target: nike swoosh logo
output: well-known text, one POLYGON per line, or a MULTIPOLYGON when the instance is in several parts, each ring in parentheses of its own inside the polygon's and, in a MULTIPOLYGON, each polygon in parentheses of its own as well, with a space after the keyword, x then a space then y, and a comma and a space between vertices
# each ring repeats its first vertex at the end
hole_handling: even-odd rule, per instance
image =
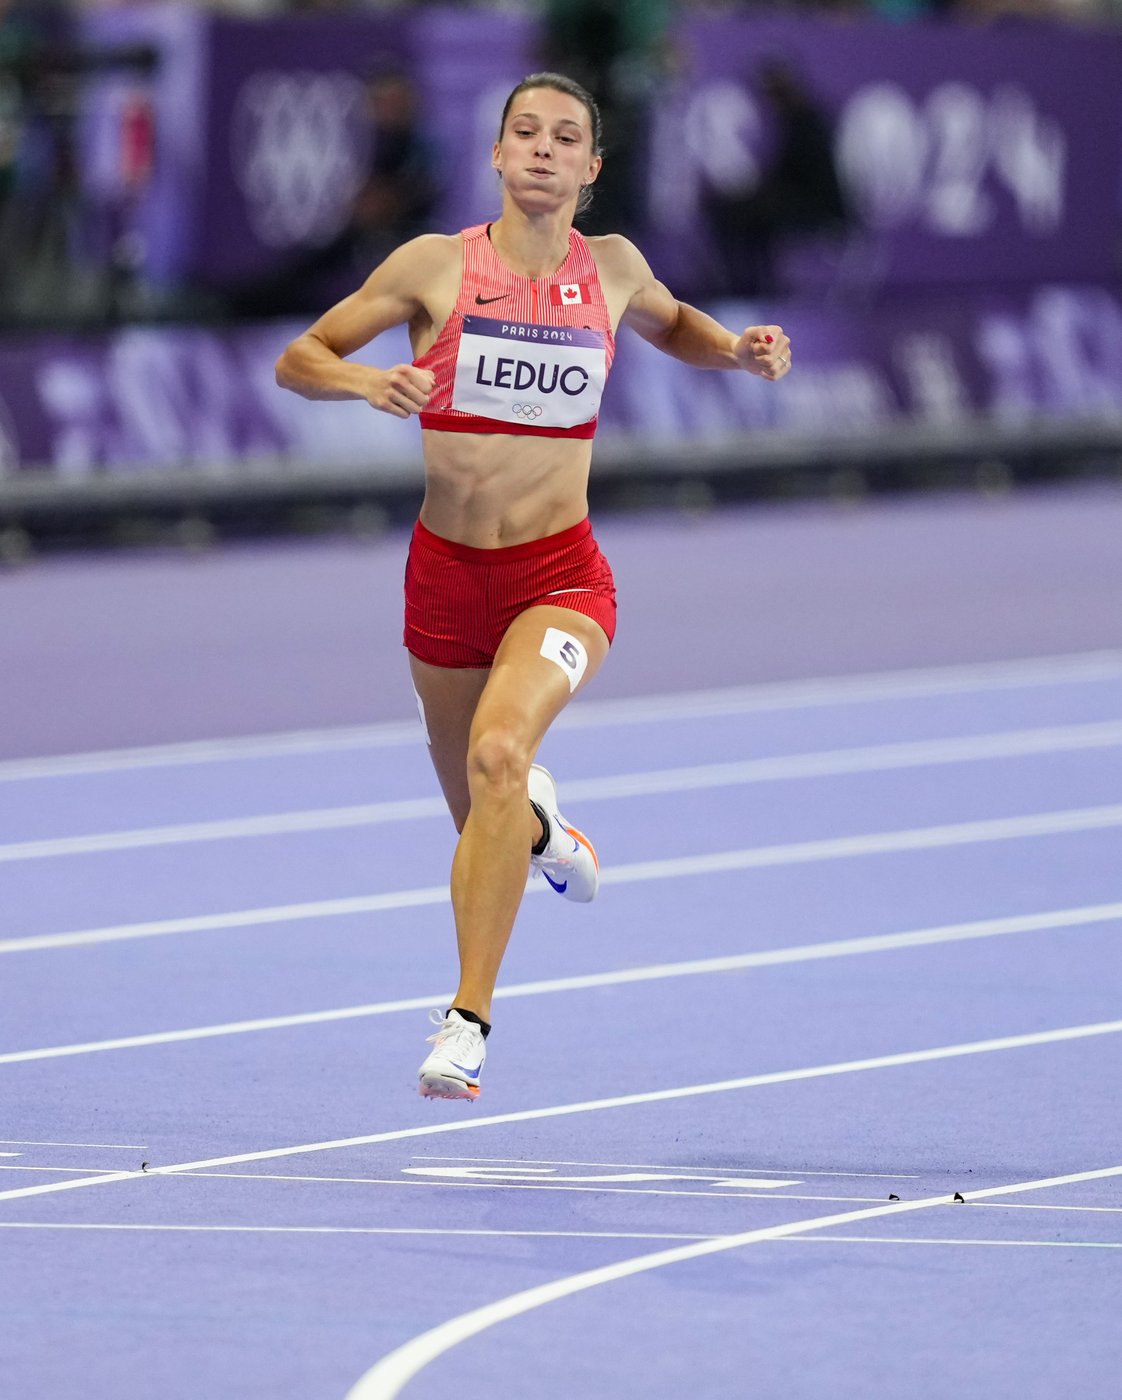
POLYGON ((486 305, 505 298, 510 294, 503 294, 493 297, 484 298, 477 294, 475 300, 475 304, 480 305, 486 305))
POLYGON ((563 894, 567 889, 567 880, 559 884, 553 881, 548 872, 542 870, 542 873, 550 886, 557 892, 563 894))
POLYGON ((457 1062, 449 1061, 452 1066, 465 1074, 468 1078, 473 1079, 477 1078, 482 1068, 482 1061, 473 1069, 467 1067, 462 1065, 457 1062))

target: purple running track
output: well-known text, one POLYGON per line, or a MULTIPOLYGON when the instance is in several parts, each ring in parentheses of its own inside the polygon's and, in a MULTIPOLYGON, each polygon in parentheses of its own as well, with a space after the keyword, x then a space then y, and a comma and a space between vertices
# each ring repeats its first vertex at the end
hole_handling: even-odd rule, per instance
POLYGON ((610 1400, 624 1393, 717 1400, 946 1400, 1116 1400, 1122 1345, 1115 1319, 1122 1245, 1122 1136, 1112 1094, 1121 1069, 1122 818, 1122 497, 1099 488, 988 500, 960 498, 742 511, 700 519, 606 519, 599 530, 621 582, 626 622, 602 679, 546 741, 567 813, 595 836, 606 872, 600 900, 581 910, 532 885, 505 966, 479 1104, 424 1103, 414 1092, 429 1008, 445 1001, 455 973, 446 877, 454 836, 437 800, 396 641, 402 541, 224 549, 207 558, 56 559, 3 579, 5 653, 18 661, 4 696, 7 761, 0 763, 0 1354, 6 1390, 23 1400, 157 1393, 165 1400, 387 1400, 439 1392, 610 1400), (323 743, 65 762, 31 757, 299 729, 331 729, 323 743), (754 1231, 768 1236, 565 1294, 574 1275, 754 1231), (493 1302, 506 1310, 491 1327, 465 1319, 459 1341, 401 1355, 396 1382, 361 1377, 431 1330, 493 1302), (508 1301, 539 1286, 547 1292, 527 1311, 508 1301))

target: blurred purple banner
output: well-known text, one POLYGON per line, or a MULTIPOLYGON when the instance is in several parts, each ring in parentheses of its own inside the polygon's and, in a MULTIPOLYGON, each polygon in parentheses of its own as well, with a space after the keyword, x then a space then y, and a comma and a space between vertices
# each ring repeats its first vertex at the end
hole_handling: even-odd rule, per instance
POLYGON ((904 25, 759 16, 752 19, 699 19, 681 25, 678 35, 683 76, 653 114, 651 187, 653 252, 663 273, 678 283, 696 277, 701 190, 752 181, 766 156, 770 134, 767 108, 755 87, 760 62, 780 56, 834 121, 835 154, 841 175, 866 231, 859 250, 869 278, 886 285, 1111 279, 1119 271, 1120 225, 1117 191, 1122 162, 1122 33, 1014 20, 990 27, 921 22, 904 25))
MULTIPOLYGON (((980 427, 1018 430, 1093 424, 1122 431, 1122 301, 1106 289, 1056 285, 1018 294, 920 298, 862 315, 842 311, 769 308, 793 338, 795 372, 776 385, 745 374, 691 370, 626 333, 606 392, 597 451, 603 458, 679 455, 684 469, 697 449, 716 444, 750 463, 788 442, 834 450, 846 440, 870 440, 917 427, 969 439, 980 427)), ((228 330, 135 328, 96 338, 51 337, 0 347, 0 473, 44 466, 65 477, 189 468, 229 478, 341 469, 382 481, 421 480, 418 425, 376 412, 360 402, 309 402, 275 387, 273 361, 300 325, 279 324, 228 330)), ((405 333, 398 328, 356 358, 386 365, 410 357, 405 333)), ((764 319, 762 307, 728 302, 710 309, 735 330, 764 319)))
MULTIPOLYGON (((1122 33, 1014 20, 988 26, 790 18, 765 15, 685 19, 672 31, 673 74, 661 78, 647 116, 646 204, 637 233, 657 272, 684 296, 712 287, 713 255, 699 208, 703 190, 750 186, 758 178, 773 135, 757 79, 760 60, 778 55, 795 68, 835 125, 836 157, 864 231, 800 269, 799 284, 813 289, 856 281, 866 291, 936 284, 1005 285, 1038 281, 1109 280, 1118 275, 1122 165, 1122 33)), ((173 6, 89 14, 85 32, 103 42, 142 38, 158 46, 163 62, 153 84, 158 160, 154 183, 131 194, 149 249, 149 271, 225 287, 282 265, 293 252, 328 241, 345 220, 368 150, 360 77, 379 56, 401 59, 416 78, 426 128, 443 154, 446 182, 435 227, 453 231, 497 213, 500 198, 488 158, 504 95, 538 63, 536 26, 524 17, 450 9, 241 22, 173 6)), ((87 125, 87 156, 106 186, 119 159, 126 79, 105 79, 87 125)))
POLYGON ((370 152, 363 76, 373 65, 409 62, 409 37, 399 17, 340 15, 327 25, 296 18, 272 20, 265 24, 220 18, 210 21, 209 125, 208 158, 201 196, 201 221, 196 257, 208 283, 229 284, 258 274, 262 262, 293 248, 322 244, 341 230, 363 178, 370 152))

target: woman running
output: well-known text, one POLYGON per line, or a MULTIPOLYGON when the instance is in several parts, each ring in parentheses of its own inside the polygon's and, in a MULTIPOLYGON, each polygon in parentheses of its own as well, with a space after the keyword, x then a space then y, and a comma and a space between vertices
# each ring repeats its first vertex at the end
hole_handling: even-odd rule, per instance
POLYGON ((312 400, 359 399, 396 417, 419 416, 426 473, 425 495, 406 563, 404 641, 434 767, 459 835, 450 878, 460 964, 459 988, 419 1071, 422 1096, 477 1098, 496 980, 525 888, 528 862, 566 899, 588 903, 598 891, 598 861, 590 840, 560 814, 555 779, 533 759, 553 719, 601 667, 614 634, 616 607, 612 574, 591 533, 587 500, 591 443, 621 321, 664 352, 693 366, 743 370, 774 381, 790 370, 790 342, 779 326, 751 326, 738 336, 670 294, 632 243, 618 235, 584 239, 573 227, 602 165, 600 115, 592 96, 567 76, 538 72, 520 83, 506 102, 491 159, 502 187, 501 217, 453 235, 418 236, 391 254, 356 292, 337 304, 286 349, 277 364, 277 383, 312 400), (381 370, 345 359, 388 328, 407 323, 415 360, 381 370))

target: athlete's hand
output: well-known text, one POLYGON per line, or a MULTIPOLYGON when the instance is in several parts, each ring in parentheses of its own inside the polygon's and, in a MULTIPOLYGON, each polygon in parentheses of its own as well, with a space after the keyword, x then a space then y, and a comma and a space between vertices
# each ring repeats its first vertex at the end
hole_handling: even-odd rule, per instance
POLYGON ((400 418, 405 418, 423 411, 435 388, 435 376, 430 370, 418 368, 411 364, 398 364, 387 370, 372 370, 372 386, 366 397, 368 401, 374 408, 400 418))
POLYGON ((742 367, 749 372, 774 381, 786 374, 791 366, 791 348, 789 339, 778 325, 747 327, 734 346, 734 352, 742 367))

